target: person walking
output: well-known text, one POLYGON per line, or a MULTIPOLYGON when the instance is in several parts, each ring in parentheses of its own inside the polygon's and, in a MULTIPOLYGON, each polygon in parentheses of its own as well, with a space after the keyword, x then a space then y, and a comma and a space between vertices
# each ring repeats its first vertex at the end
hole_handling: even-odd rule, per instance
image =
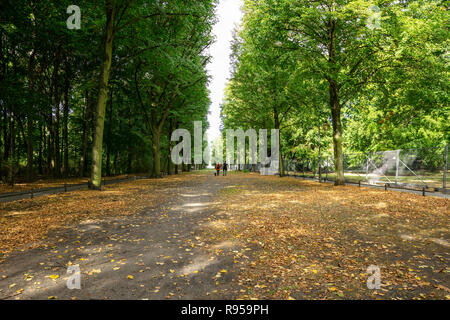
POLYGON ((221 167, 220 163, 217 163, 215 168, 217 172, 216 175, 217 176, 221 175, 220 174, 220 171, 221 167))
POLYGON ((223 165, 223 176, 226 176, 227 175, 228 165, 226 161, 225 161, 223 165))

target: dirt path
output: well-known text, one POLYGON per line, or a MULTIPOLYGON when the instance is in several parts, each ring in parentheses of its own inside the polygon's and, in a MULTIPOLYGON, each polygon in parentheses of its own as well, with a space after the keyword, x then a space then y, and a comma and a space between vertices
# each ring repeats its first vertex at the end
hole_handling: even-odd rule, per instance
POLYGON ((186 180, 180 185, 168 187, 166 192, 173 195, 170 201, 163 206, 147 208, 140 214, 97 221, 86 221, 69 229, 63 229, 50 233, 49 238, 62 238, 66 240, 53 247, 28 250, 12 253, 0 267, 0 299, 46 299, 50 297, 60 299, 211 299, 215 298, 230 299, 237 294, 231 290, 234 277, 232 255, 222 253, 221 255, 209 254, 208 245, 201 237, 200 228, 208 222, 214 212, 211 205, 215 199, 214 194, 228 184, 227 180, 208 175, 191 182, 186 180), (69 276, 66 272, 68 265, 79 265, 81 272, 81 290, 67 288, 66 283, 69 276))
MULTIPOLYGON (((450 299, 449 263, 450 259, 450 207, 448 199, 351 186, 341 187, 299 179, 262 176, 258 174, 230 173, 228 177, 214 177, 210 171, 155 180, 144 180, 110 187, 101 193, 81 191, 4 205, 0 211, 0 220, 14 235, 14 239, 1 238, 5 243, 2 248, 18 248, 19 244, 34 245, 19 238, 20 233, 27 233, 35 224, 42 228, 50 223, 59 226, 48 234, 48 246, 32 249, 15 250, 0 262, 0 299, 186 299, 450 299), (69 265, 79 265, 81 272, 81 289, 69 290, 66 285, 69 265), (367 287, 367 267, 376 265, 381 271, 381 287, 374 291, 367 287), (55 223, 67 216, 78 217, 60 224, 55 223)), ((28 235, 41 240, 43 233, 33 232, 28 235)))

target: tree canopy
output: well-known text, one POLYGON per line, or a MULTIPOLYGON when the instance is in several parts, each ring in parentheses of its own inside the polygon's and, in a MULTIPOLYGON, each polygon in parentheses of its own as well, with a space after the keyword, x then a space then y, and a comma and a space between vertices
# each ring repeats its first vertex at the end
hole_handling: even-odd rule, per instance
POLYGON ((246 0, 244 5, 245 17, 242 25, 236 33, 233 49, 233 76, 228 86, 222 112, 225 127, 242 126, 264 127, 268 125, 281 131, 281 158, 299 158, 321 147, 332 151, 337 175, 336 184, 344 184, 343 152, 362 152, 390 149, 445 145, 448 141, 449 96, 448 67, 448 11, 443 1, 365 1, 357 0, 335 1, 268 0, 246 0), (323 137, 320 141, 321 128, 323 137))
POLYGON ((171 147, 170 132, 177 127, 193 128, 192 121, 201 121, 207 126, 207 113, 210 102, 207 84, 209 80, 205 67, 210 58, 207 50, 212 41, 211 29, 215 21, 214 12, 216 1, 175 1, 107 0, 96 2, 81 0, 77 2, 81 14, 80 29, 67 28, 66 21, 71 15, 67 8, 73 3, 68 1, 13 1, 3 1, 0 16, 0 100, 1 121, 0 154, 2 179, 11 183, 18 177, 32 180, 38 177, 89 176, 91 188, 100 188, 102 175, 142 172, 159 178, 162 171, 169 173, 179 170, 169 160, 171 147))

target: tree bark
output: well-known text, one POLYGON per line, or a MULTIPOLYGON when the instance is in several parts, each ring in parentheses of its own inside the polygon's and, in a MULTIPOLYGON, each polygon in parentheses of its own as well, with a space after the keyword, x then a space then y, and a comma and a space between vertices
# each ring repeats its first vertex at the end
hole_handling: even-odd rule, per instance
MULTIPOLYGON (((33 121, 31 117, 32 112, 34 112, 34 107, 35 106, 31 105, 31 109, 29 114, 27 116, 27 174, 27 179, 29 182, 32 178, 33 172, 33 121)), ((32 53, 29 59, 28 71, 29 83, 29 90, 32 95, 34 88, 34 65, 35 51, 33 47, 32 53)))
POLYGON ((113 4, 111 0, 107 0, 107 13, 106 32, 104 48, 104 59, 100 75, 98 99, 96 109, 94 128, 94 137, 92 149, 92 155, 91 176, 89 185, 90 189, 101 190, 102 166, 102 156, 104 123, 105 117, 105 112, 108 95, 108 86, 111 67, 113 47, 113 34, 115 11, 113 4))
POLYGON ((7 110, 5 107, 3 110, 3 139, 5 143, 4 148, 4 155, 3 157, 5 161, 7 161, 9 156, 10 147, 9 145, 10 141, 8 133, 8 125, 9 125, 8 121, 7 110))
POLYGON ((169 125, 169 136, 168 147, 167 166, 167 173, 168 175, 172 175, 173 171, 173 167, 171 159, 171 155, 173 147, 173 144, 170 138, 172 133, 173 127, 174 125, 173 120, 170 120, 169 125))
MULTIPOLYGON (((128 144, 128 148, 127 169, 127 173, 130 174, 132 173, 132 161, 134 156, 133 152, 133 148, 131 144, 128 144)), ((131 132, 133 127, 132 115, 132 111, 130 106, 129 110, 129 114, 128 123, 129 132, 131 132)))
POLYGON ((48 117, 48 121, 49 123, 46 128, 46 132, 47 160, 47 174, 49 175, 53 173, 54 171, 54 146, 52 137, 53 135, 53 130, 51 129, 53 125, 53 116, 51 113, 48 117))
POLYGON ((333 141, 335 166, 336 178, 335 185, 345 185, 343 166, 342 130, 341 117, 341 107, 339 99, 339 94, 338 85, 336 82, 337 77, 336 54, 336 22, 332 19, 329 20, 329 46, 328 50, 329 54, 329 66, 332 71, 331 76, 328 80, 329 84, 330 100, 330 106, 332 118, 333 130, 333 141))
POLYGON ((318 169, 319 181, 321 181, 322 174, 321 169, 321 131, 320 120, 319 118, 318 133, 318 169))
MULTIPOLYGON (((278 138, 278 144, 279 148, 278 152, 279 170, 280 177, 283 177, 284 175, 284 168, 282 156, 281 151, 281 140, 280 142, 281 133, 279 133, 278 138)), ((280 130, 280 122, 279 117, 278 110, 275 106, 274 108, 274 119, 275 129, 280 130)))
POLYGON ((29 114, 27 117, 27 180, 30 181, 33 177, 33 122, 29 114))
POLYGON ((79 167, 79 177, 83 177, 87 175, 87 152, 89 133, 90 129, 91 113, 91 101, 88 90, 86 93, 86 103, 83 114, 83 124, 82 143, 82 147, 80 160, 79 167))
MULTIPOLYGON (((66 74, 65 91, 64 95, 63 118, 63 138, 64 152, 64 166, 63 171, 66 178, 69 176, 69 158, 68 135, 68 127, 69 105, 69 98, 70 84, 68 74, 66 74)), ((66 73, 70 72, 66 69, 66 73)))
POLYGON ((60 137, 60 101, 59 96, 58 98, 55 110, 55 114, 54 133, 54 140, 55 162, 55 166, 54 170, 55 172, 55 176, 59 178, 61 175, 61 158, 60 137))
POLYGON ((343 158, 342 135, 341 112, 341 108, 339 104, 338 95, 335 84, 330 82, 330 103, 332 116, 333 130, 333 135, 334 157, 336 177, 335 185, 345 185, 345 182, 343 166, 343 158))
POLYGON ((113 163, 114 173, 116 176, 118 173, 118 168, 117 166, 119 153, 118 155, 117 151, 114 155, 114 159, 113 163))
POLYGON ((112 141, 111 140, 112 126, 113 116, 112 118, 113 110, 113 97, 112 88, 110 91, 110 97, 109 101, 110 103, 108 127, 107 140, 106 149, 107 153, 106 158, 106 174, 107 176, 111 176, 111 145, 112 141))
POLYGON ((14 118, 15 116, 14 111, 14 107, 12 104, 10 112, 10 144, 9 142, 10 149, 9 153, 10 157, 9 170, 9 185, 14 186, 15 175, 14 173, 15 165, 14 161, 15 149, 15 127, 14 118))
POLYGON ((38 171, 40 175, 43 175, 43 143, 44 135, 43 131, 44 129, 42 123, 39 128, 39 142, 38 161, 38 171))
POLYGON ((160 134, 159 130, 154 130, 152 133, 152 141, 153 161, 153 165, 152 172, 151 176, 154 178, 158 178, 161 177, 161 173, 160 144, 160 134))

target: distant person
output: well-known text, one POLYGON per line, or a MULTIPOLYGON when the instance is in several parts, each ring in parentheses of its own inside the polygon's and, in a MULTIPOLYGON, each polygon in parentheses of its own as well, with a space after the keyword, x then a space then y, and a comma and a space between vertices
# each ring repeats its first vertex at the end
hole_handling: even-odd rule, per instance
POLYGON ((225 161, 223 165, 223 176, 226 176, 227 175, 228 165, 226 161, 225 161))
POLYGON ((217 163, 215 168, 217 172, 216 175, 217 176, 221 175, 220 174, 220 171, 221 167, 220 163, 217 163))

